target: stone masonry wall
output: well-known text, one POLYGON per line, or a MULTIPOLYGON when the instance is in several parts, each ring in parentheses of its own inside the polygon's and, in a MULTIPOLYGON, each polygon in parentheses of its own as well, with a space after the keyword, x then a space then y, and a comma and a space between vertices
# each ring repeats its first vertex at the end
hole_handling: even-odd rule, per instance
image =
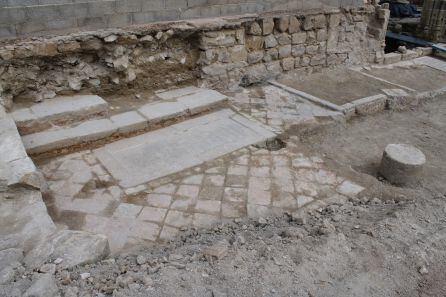
POLYGON ((364 0, 0 0, 0 38, 13 38, 25 36, 31 36, 53 34, 63 34, 80 31, 122 27, 133 25, 155 22, 237 15, 249 13, 257 13, 280 10, 298 10, 321 9, 329 7, 336 8, 342 7, 359 6, 364 4, 364 0))
POLYGON ((157 89, 185 83, 191 84, 198 80, 204 85, 225 89, 258 82, 297 68, 309 72, 338 65, 372 62, 382 62, 385 32, 389 11, 376 6, 368 5, 360 8, 333 9, 320 13, 295 13, 259 15, 255 16, 156 24, 125 30, 115 30, 88 32, 50 38, 35 38, 31 40, 0 42, 0 101, 6 108, 11 108, 14 101, 27 100, 37 101, 52 98, 58 94, 75 93, 81 91, 96 93, 117 92, 130 92, 134 89, 157 89))

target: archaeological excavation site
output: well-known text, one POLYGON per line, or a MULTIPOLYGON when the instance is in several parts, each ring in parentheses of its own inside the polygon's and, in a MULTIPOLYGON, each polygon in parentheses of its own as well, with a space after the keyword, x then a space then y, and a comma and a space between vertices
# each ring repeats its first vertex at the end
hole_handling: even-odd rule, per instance
POLYGON ((229 297, 446 297, 446 0, 35 0, 0 0, 0 297, 136 297, 140 296, 229 297))

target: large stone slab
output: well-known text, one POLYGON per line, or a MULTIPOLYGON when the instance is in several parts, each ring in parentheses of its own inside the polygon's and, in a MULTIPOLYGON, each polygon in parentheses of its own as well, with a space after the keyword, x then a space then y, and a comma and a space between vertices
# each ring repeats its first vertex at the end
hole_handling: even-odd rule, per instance
POLYGON ((19 129, 26 134, 44 129, 49 125, 51 121, 62 121, 82 119, 94 114, 103 113, 107 111, 108 105, 101 97, 94 95, 77 95, 75 96, 57 97, 32 106, 29 108, 19 109, 11 113, 19 129))
POLYGON ((249 145, 259 143, 274 138, 275 134, 258 124, 243 117, 228 109, 220 111, 193 119, 162 129, 113 143, 94 151, 95 154, 112 175, 116 178, 122 187, 132 187, 165 176, 172 174, 213 159, 249 145))
POLYGON ((431 57, 425 56, 426 57, 421 57, 413 60, 417 64, 421 64, 426 65, 430 67, 441 71, 446 72, 446 62, 443 60, 431 57))

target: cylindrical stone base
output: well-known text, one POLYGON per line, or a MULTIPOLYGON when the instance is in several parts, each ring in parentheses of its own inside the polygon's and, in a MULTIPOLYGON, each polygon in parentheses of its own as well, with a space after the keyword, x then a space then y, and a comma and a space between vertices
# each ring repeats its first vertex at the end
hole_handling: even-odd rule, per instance
POLYGON ((390 183, 398 185, 404 185, 418 181, 419 177, 422 172, 426 159, 424 154, 420 150, 413 146, 405 144, 389 144, 385 149, 383 155, 379 171, 382 176, 387 179, 390 183))

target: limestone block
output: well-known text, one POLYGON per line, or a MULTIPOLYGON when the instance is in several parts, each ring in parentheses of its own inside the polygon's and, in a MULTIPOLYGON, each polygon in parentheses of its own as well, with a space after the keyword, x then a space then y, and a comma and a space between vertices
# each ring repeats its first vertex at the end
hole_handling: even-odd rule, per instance
POLYGON ((286 58, 291 56, 291 45, 286 45, 279 47, 278 52, 279 50, 279 58, 286 58))
POLYGON ((372 114, 382 111, 385 109, 387 102, 387 97, 384 95, 377 95, 368 97, 356 100, 352 103, 354 104, 356 113, 361 115, 372 114))
POLYGON ((295 59, 291 57, 290 58, 286 58, 282 60, 282 67, 284 71, 288 71, 294 69, 295 65, 295 59))
POLYGON ((384 55, 384 64, 391 64, 396 63, 402 60, 402 55, 400 53, 396 52, 393 53, 388 53, 384 55))
POLYGON ((296 45, 292 46, 292 55, 295 57, 299 57, 303 56, 306 50, 306 48, 303 44, 301 45, 296 45))
POLYGON ((423 170, 423 167, 426 162, 426 157, 420 150, 413 146, 408 144, 390 144, 385 148, 379 170, 380 174, 390 182, 397 185, 405 185, 418 181, 423 170))
POLYGON ((250 52, 248 55, 247 60, 249 64, 254 64, 259 62, 263 59, 264 55, 264 52, 262 51, 253 51, 255 52, 250 52))
POLYGON ((47 273, 39 274, 38 277, 26 291, 23 296, 26 297, 55 297, 60 296, 58 287, 57 286, 56 281, 53 274, 47 273))
POLYGON ((289 19, 289 25, 288 32, 291 34, 295 33, 300 31, 300 26, 301 26, 300 22, 295 16, 291 16, 289 19))
POLYGON ((273 18, 265 18, 260 21, 262 29, 263 36, 264 35, 269 35, 273 33, 274 26, 274 22, 273 18))
POLYGON ((294 33, 292 36, 292 44, 301 44, 305 43, 305 42, 307 38, 307 34, 306 32, 303 32, 299 33, 294 33))
POLYGON ((259 36, 248 36, 246 39, 246 48, 249 50, 260 50, 262 49, 264 45, 264 41, 263 37, 259 36))
POLYGON ((242 45, 236 45, 236 46, 229 48, 229 53, 232 62, 246 62, 248 54, 246 48, 242 45))
POLYGON ((289 34, 285 33, 281 33, 281 34, 276 35, 276 38, 280 46, 281 45, 287 45, 291 44, 291 36, 289 34))
POLYGON ((285 32, 288 30, 290 22, 289 16, 283 16, 275 20, 275 28, 280 32, 285 32))
POLYGON ((266 49, 271 48, 273 48, 277 46, 278 44, 278 42, 275 36, 271 34, 269 35, 267 35, 264 40, 265 43, 264 44, 266 49))
POLYGON ((262 29, 258 23, 256 22, 252 22, 254 23, 251 23, 249 27, 248 34, 255 35, 262 35, 262 29))

